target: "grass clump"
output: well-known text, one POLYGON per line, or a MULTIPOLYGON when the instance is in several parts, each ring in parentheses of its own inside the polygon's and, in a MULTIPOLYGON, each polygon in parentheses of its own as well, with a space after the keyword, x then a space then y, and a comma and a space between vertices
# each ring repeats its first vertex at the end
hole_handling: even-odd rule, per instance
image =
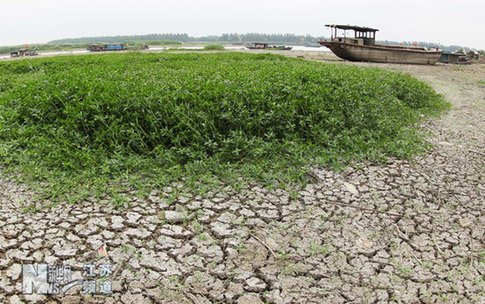
POLYGON ((446 102, 427 85, 408 76, 377 69, 364 69, 342 65, 328 65, 272 55, 259 55, 236 53, 192 54, 159 54, 125 53, 31 59, 0 63, 0 159, 4 166, 21 173, 25 180, 42 181, 42 191, 51 198, 80 198, 129 184, 142 188, 148 185, 157 186, 184 178, 186 184, 206 184, 213 180, 233 183, 241 178, 261 181, 272 184, 305 182, 306 168, 313 165, 323 165, 352 158, 382 159, 387 156, 409 157, 424 147, 413 125, 424 115, 437 112, 447 106, 446 102))
POLYGON ((204 45, 204 50, 213 51, 221 51, 225 50, 224 46, 215 44, 204 45))

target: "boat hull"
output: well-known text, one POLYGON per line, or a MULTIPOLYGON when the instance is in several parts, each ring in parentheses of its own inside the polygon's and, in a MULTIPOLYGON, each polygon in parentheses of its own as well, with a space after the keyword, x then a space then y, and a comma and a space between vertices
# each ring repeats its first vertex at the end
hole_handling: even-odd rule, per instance
POLYGON ((443 51, 441 50, 429 50, 425 48, 411 47, 376 45, 361 45, 345 43, 333 41, 319 41, 320 44, 327 47, 337 56, 343 59, 351 61, 360 61, 384 63, 414 64, 431 65, 435 64, 439 59, 443 51))

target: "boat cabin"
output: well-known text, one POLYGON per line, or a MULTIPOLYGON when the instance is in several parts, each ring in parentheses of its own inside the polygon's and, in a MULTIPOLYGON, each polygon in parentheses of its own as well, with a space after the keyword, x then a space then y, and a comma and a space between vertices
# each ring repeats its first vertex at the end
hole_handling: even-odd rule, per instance
POLYGON ((324 25, 332 29, 331 41, 335 41, 343 43, 355 44, 360 45, 375 45, 375 33, 380 30, 371 28, 365 27, 346 25, 324 25), (351 30, 355 33, 353 37, 347 35, 347 30, 351 30), (343 37, 338 35, 338 30, 343 30, 344 32, 343 37))

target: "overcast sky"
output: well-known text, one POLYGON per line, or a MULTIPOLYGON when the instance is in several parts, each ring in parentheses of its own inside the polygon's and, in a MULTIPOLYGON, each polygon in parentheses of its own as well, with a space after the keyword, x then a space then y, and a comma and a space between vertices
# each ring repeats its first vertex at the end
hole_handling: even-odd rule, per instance
POLYGON ((96 36, 127 35, 161 33, 186 33, 193 36, 219 35, 225 33, 287 33, 317 36, 330 36, 330 30, 325 28, 324 24, 350 24, 378 28, 377 39, 381 40, 434 42, 446 45, 459 45, 479 49, 485 49, 485 0, 458 1, 454 0, 410 0, 395 2, 391 0, 372 0, 362 1, 339 0, 333 1, 315 0, 171 0, 17 0, 0 0, 0 46, 47 42, 54 39, 96 36))

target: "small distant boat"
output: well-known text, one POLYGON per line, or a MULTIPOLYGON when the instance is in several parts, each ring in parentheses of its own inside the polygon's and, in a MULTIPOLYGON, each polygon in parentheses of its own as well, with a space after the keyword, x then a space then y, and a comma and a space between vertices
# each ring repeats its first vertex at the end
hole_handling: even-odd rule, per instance
POLYGON ((459 49, 454 52, 444 52, 441 56, 439 60, 439 61, 443 63, 456 64, 470 64, 474 62, 478 62, 479 58, 480 60, 480 55, 478 51, 467 51, 464 49, 459 49))
POLYGON ((140 45, 130 44, 92 44, 87 46, 87 50, 91 52, 117 51, 136 50, 148 50, 150 46, 142 44, 140 45))
POLYGON ((266 49, 270 46, 269 45, 268 43, 251 43, 246 46, 246 48, 251 49, 266 49))
POLYGON ((87 46, 87 50, 92 52, 105 51, 122 51, 127 50, 127 49, 126 45, 122 44, 92 44, 87 46))
POLYGON ((283 45, 274 45, 276 46, 272 46, 272 48, 280 50, 291 50, 294 48, 289 46, 283 45))
POLYGON ((292 47, 284 45, 271 45, 267 43, 252 43, 248 45, 247 44, 246 48, 251 49, 269 49, 286 50, 292 50, 292 47))
POLYGON ((21 48, 16 51, 12 51, 10 55, 12 57, 30 56, 34 56, 39 55, 35 49, 28 49, 28 47, 24 48, 21 48))
POLYGON ((373 28, 345 25, 326 25, 334 30, 330 41, 318 41, 318 43, 329 48, 335 55, 343 59, 351 61, 360 61, 384 63, 424 64, 431 65, 435 64, 439 59, 443 51, 438 49, 433 49, 422 47, 394 46, 384 45, 379 45, 375 44, 375 34, 378 30, 373 28), (354 31, 354 37, 347 37, 346 32, 348 30, 354 31), (344 36, 337 36, 337 30, 344 30, 344 36))

